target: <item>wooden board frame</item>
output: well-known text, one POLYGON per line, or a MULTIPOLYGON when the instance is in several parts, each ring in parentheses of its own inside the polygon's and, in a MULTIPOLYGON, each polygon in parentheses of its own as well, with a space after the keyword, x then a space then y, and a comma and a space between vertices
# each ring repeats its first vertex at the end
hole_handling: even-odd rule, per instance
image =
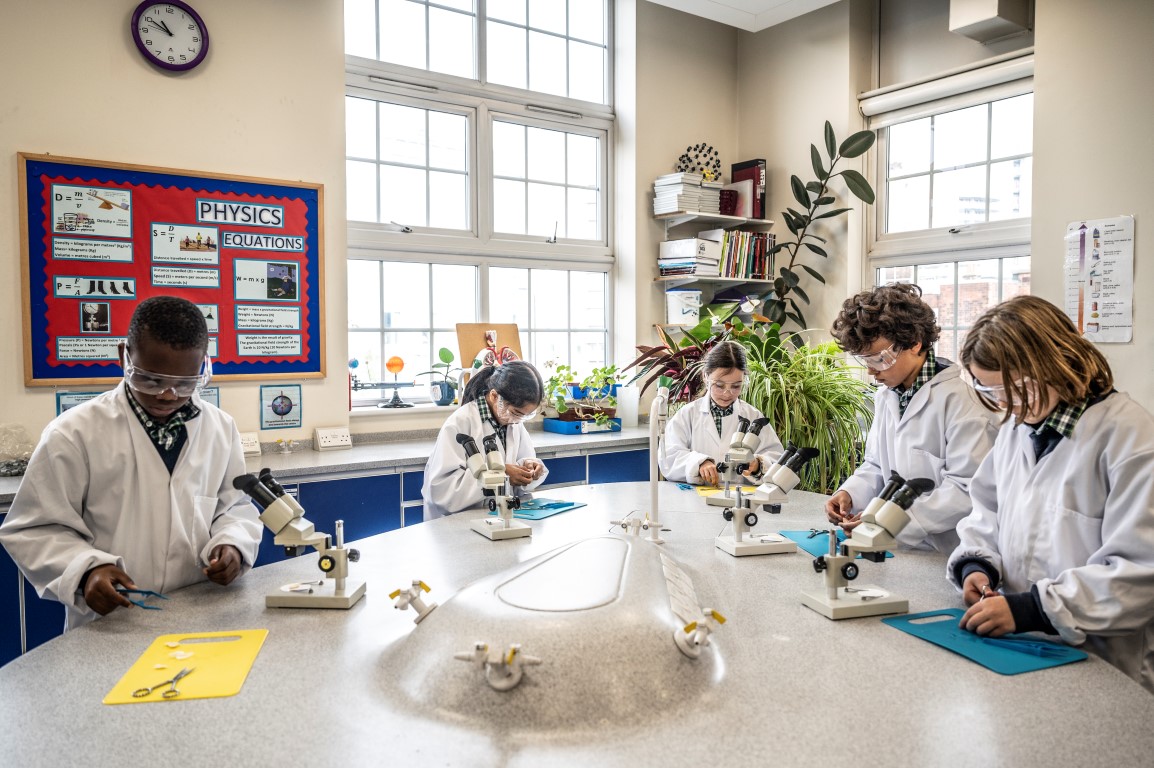
POLYGON ((324 185, 18 152, 25 386, 69 386, 113 383, 123 375, 118 358, 110 352, 124 335, 136 302, 154 295, 178 295, 200 304, 209 319, 215 381, 308 379, 325 378, 324 185))

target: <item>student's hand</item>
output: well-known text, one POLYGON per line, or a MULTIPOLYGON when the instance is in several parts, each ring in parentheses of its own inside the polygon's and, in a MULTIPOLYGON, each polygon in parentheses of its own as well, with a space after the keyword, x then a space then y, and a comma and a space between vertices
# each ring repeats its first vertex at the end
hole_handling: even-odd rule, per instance
POLYGON ((505 466, 505 470, 509 483, 514 486, 525 486, 531 483, 535 479, 531 471, 516 464, 507 464, 505 466))
POLYGON ((707 459, 699 466, 699 475, 703 485, 719 486, 719 476, 716 464, 713 459, 707 459))
POLYGON ((531 481, 535 481, 543 475, 546 466, 538 459, 530 457, 521 460, 520 466, 529 472, 531 476, 531 481))
POLYGON ((959 622, 959 627, 983 636, 997 637, 1015 631, 1016 626, 1007 600, 1001 594, 987 592, 987 596, 970 606, 959 622))
POLYGON ((761 470, 761 460, 759 456, 755 456, 749 466, 742 474, 745 478, 751 481, 755 484, 758 482, 754 477, 761 470))
POLYGON ((221 585, 228 585, 240 575, 243 564, 243 557, 235 546, 227 544, 222 544, 214 548, 211 553, 209 564, 203 571, 209 580, 221 585))
POLYGON ((133 604, 123 595, 115 591, 118 585, 132 590, 137 588, 131 577, 116 565, 106 564, 92 569, 88 572, 83 595, 88 606, 100 615, 107 615, 118 607, 129 607, 133 604))
POLYGON ((991 598, 999 594, 991 588, 989 576, 980 571, 974 571, 967 576, 963 583, 963 601, 967 607, 972 606, 984 597, 991 598))
POLYGON ((841 525, 848 520, 853 520, 852 509, 853 504, 851 496, 845 490, 839 490, 826 502, 825 507, 828 521, 835 525, 841 525))

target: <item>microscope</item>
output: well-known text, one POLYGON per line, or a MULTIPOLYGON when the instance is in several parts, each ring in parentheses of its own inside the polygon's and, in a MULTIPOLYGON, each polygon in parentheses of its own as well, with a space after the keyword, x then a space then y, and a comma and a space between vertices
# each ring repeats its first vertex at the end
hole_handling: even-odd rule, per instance
POLYGON ((897 536, 909 522, 908 511, 918 497, 932 490, 934 486, 933 480, 922 478, 906 480, 895 472, 891 472, 891 477, 878 496, 871 501, 862 514, 860 523, 839 547, 836 527, 830 531, 830 552, 813 560, 814 570, 823 575, 825 586, 823 590, 802 593, 802 603, 830 619, 839 619, 908 612, 908 601, 875 586, 850 587, 849 582, 857 578, 859 570, 855 560, 859 552, 864 559, 883 563, 886 552, 895 546, 897 536))
POLYGON ((276 480, 269 469, 261 469, 260 476, 246 474, 234 478, 233 486, 247 494, 264 509, 258 518, 274 535, 274 543, 284 547, 286 554, 294 557, 303 553, 307 547, 314 547, 319 553, 318 566, 325 577, 304 589, 284 590, 266 595, 266 607, 283 607, 349 609, 365 594, 365 581, 348 579, 348 563, 359 561, 359 550, 344 547, 343 520, 336 521, 335 543, 329 535, 318 532, 304 516, 304 509, 276 480))
MULTIPOLYGON (((771 513, 780 512, 780 505, 787 500, 787 495, 800 481, 800 473, 805 464, 820 453, 815 448, 799 448, 790 441, 779 458, 764 471, 762 483, 752 494, 743 495, 739 485, 732 505, 722 513, 725 520, 732 522, 732 534, 718 536, 715 543, 717 547, 734 556, 786 553, 798 551, 796 543, 786 537, 776 534, 764 534, 748 538, 744 536, 758 521, 757 509, 768 506, 771 513)), ((727 453, 726 464, 730 460, 727 453)))
POLYGON ((759 433, 769 423, 769 419, 762 417, 752 422, 744 417, 738 415, 738 422, 723 460, 717 467, 722 484, 723 492, 706 498, 707 504, 716 506, 731 507, 739 504, 731 494, 731 486, 736 486, 737 499, 741 499, 741 489, 746 480, 743 473, 747 471, 755 456, 755 450, 760 443, 759 433))
POLYGON ((486 435, 483 439, 485 454, 481 454, 472 436, 460 432, 455 438, 464 450, 466 458, 466 469, 481 483, 488 511, 497 513, 496 518, 488 516, 472 521, 471 528, 493 541, 532 536, 532 528, 525 523, 513 519, 513 512, 521 506, 519 498, 507 494, 507 476, 495 434, 486 435))

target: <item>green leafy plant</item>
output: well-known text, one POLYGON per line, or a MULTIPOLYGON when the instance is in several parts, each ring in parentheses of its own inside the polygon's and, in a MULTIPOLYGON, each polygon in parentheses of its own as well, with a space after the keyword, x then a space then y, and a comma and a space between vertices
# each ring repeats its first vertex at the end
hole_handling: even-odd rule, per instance
MULTIPOLYGON (((772 292, 763 297, 764 313, 772 322, 785 323, 787 318, 803 329, 808 326, 797 299, 808 305, 811 299, 800 285, 800 276, 795 268, 799 267, 819 282, 825 284, 824 276, 811 266, 797 263, 805 250, 827 259, 829 254, 823 246, 827 241, 810 230, 815 222, 840 216, 852 209, 847 207, 826 209, 837 201, 830 191, 830 182, 840 176, 849 192, 868 205, 875 201, 874 190, 862 174, 852 169, 834 172, 840 160, 856 158, 868 151, 875 141, 875 135, 871 130, 856 132, 839 144, 830 122, 826 120, 824 128, 824 149, 829 163, 827 168, 821 152, 816 145, 811 144, 811 164, 816 180, 804 182, 796 175, 791 176, 791 192, 803 211, 788 208, 780 214, 794 240, 777 243, 770 251, 771 256, 788 254, 788 263, 781 266, 774 280, 772 292)), ((778 256, 774 263, 780 263, 785 258, 778 256)))
POLYGON ((662 326, 657 329, 663 343, 656 345, 637 345, 639 356, 625 367, 624 371, 637 369, 629 383, 642 381, 640 390, 642 394, 662 376, 671 377, 670 401, 674 403, 686 403, 696 398, 704 386, 701 361, 705 354, 729 333, 723 325, 721 331, 714 331, 715 317, 704 317, 694 328, 677 331, 682 337, 676 338, 662 326))
POLYGON ((450 349, 442 347, 438 352, 438 357, 440 361, 431 365, 432 370, 422 372, 416 375, 427 375, 435 377, 440 375, 442 381, 455 391, 457 387, 457 382, 455 378, 451 378, 451 374, 460 373, 463 369, 452 365, 455 361, 455 356, 450 349))
POLYGON ((624 377, 619 373, 616 365, 594 367, 589 375, 583 378, 567 364, 555 364, 551 361, 544 365, 553 372, 545 383, 546 398, 559 414, 567 413, 571 407, 577 420, 592 420, 600 426, 608 423, 615 412, 617 402, 613 387, 624 377))

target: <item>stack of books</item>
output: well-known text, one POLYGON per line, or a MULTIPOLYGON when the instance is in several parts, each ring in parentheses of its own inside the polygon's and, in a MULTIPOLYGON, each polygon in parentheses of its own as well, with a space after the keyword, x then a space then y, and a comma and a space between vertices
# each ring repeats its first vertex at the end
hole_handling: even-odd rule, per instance
POLYGON ((715 215, 720 214, 720 192, 723 186, 722 181, 703 181, 701 185, 700 201, 698 211, 704 214, 710 214, 715 215))
POLYGON ((700 173, 685 172, 664 175, 655 179, 654 186, 653 214, 657 215, 682 211, 698 211, 701 202, 702 178, 700 173))
POLYGON ((699 233, 698 237, 660 242, 658 264, 661 275, 695 275, 717 277, 720 273, 721 240, 723 234, 721 230, 712 230, 699 233))
POLYGON ((771 233, 758 233, 742 231, 726 231, 721 245, 720 276, 731 278, 765 280, 775 272, 769 252, 775 244, 775 235, 771 233))

